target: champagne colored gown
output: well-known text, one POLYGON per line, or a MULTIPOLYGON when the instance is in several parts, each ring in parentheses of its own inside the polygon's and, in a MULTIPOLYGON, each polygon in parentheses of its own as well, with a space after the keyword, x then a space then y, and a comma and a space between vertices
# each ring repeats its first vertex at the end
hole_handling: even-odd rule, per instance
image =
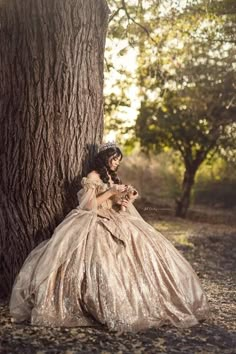
POLYGON ((110 187, 101 181, 95 181, 85 176, 81 183, 83 188, 78 192, 79 205, 68 214, 55 230, 51 238, 40 243, 28 256, 14 282, 10 302, 10 312, 14 321, 19 322, 27 320, 33 325, 52 326, 95 326, 102 323, 109 329, 123 331, 136 331, 168 324, 183 328, 195 325, 201 320, 208 318, 210 312, 207 297, 201 285, 197 275, 188 262, 174 246, 161 233, 157 231, 143 219, 131 202, 125 211, 120 211, 110 198, 98 206, 96 197, 110 187))

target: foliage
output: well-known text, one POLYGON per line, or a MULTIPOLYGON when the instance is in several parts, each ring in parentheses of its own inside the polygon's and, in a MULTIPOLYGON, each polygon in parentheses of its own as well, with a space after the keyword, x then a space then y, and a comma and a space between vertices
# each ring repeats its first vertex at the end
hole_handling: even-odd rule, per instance
POLYGON ((106 49, 105 82, 105 136, 110 132, 115 133, 116 139, 121 146, 122 144, 125 153, 129 153, 139 147, 138 140, 135 134, 134 124, 137 117, 137 111, 140 103, 132 98, 137 96, 138 88, 136 74, 136 58, 138 54, 138 44, 140 40, 140 31, 144 31, 146 34, 155 29, 156 25, 152 23, 152 28, 148 25, 149 21, 146 21, 145 26, 140 24, 140 19, 144 14, 148 18, 151 12, 157 13, 158 5, 159 1, 155 0, 150 1, 145 5, 145 1, 128 1, 120 0, 116 1, 110 0, 108 3, 111 11, 109 28, 106 49))
POLYGON ((146 89, 141 91, 142 102, 136 131, 141 140, 143 146, 158 152, 166 145, 180 152, 186 165, 191 165, 195 160, 198 165, 205 159, 208 153, 217 148, 233 147, 236 129, 235 122, 236 107, 234 103, 235 97, 236 62, 235 55, 235 48, 217 40, 222 28, 221 23, 217 23, 215 19, 205 18, 205 25, 202 17, 194 15, 195 22, 192 21, 192 13, 181 14, 175 24, 164 19, 161 26, 163 34, 156 39, 162 44, 158 48, 158 53, 156 57, 150 56, 150 52, 142 51, 141 65, 139 67, 139 74, 141 85, 146 89))
MULTIPOLYGON (((127 44, 133 47, 138 51, 137 60, 137 67, 133 76, 138 92, 139 101, 138 114, 135 129, 130 137, 123 135, 128 145, 137 147, 138 140, 144 151, 158 153, 168 148, 177 151, 181 154, 185 169, 182 194, 177 202, 187 210, 196 172, 200 166, 206 159, 210 160, 216 152, 231 161, 236 161, 236 97, 235 92, 236 72, 236 52, 234 44, 234 35, 236 18, 233 4, 231 0, 217 1, 203 1, 195 0, 183 2, 177 1, 123 1, 117 2, 117 15, 119 20, 115 22, 115 11, 112 21, 112 28, 116 28, 112 37, 117 39, 126 36, 127 44)), ((122 131, 118 123, 116 129, 122 131)), ((116 123, 120 121, 115 119, 116 123)))
POLYGON ((193 204, 204 205, 210 206, 216 208, 236 208, 236 183, 235 168, 235 164, 227 161, 219 155, 215 155, 211 161, 205 161, 200 168, 197 174, 195 184, 193 188, 193 204))

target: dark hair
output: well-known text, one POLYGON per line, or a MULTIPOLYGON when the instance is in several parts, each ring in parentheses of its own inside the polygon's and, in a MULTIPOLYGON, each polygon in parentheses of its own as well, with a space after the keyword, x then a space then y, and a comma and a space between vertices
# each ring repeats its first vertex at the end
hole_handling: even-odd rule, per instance
POLYGON ((109 183, 109 178, 108 171, 110 175, 113 182, 117 184, 121 184, 122 183, 116 172, 111 170, 108 163, 110 157, 113 156, 114 158, 119 157, 123 158, 123 155, 121 151, 118 147, 112 147, 98 153, 97 154, 94 159, 93 163, 89 172, 93 170, 95 170, 99 175, 101 179, 104 183, 109 183))

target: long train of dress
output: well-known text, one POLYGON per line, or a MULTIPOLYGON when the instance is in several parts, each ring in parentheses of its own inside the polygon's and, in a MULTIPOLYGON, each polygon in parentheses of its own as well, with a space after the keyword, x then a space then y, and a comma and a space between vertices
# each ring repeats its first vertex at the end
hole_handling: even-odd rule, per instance
POLYGON ((207 297, 201 285, 197 275, 188 262, 174 246, 163 235, 142 219, 133 205, 125 211, 118 211, 110 199, 98 206, 96 204, 96 197, 108 188, 108 184, 85 177, 81 180, 83 188, 78 193, 80 205, 72 210, 55 230, 51 238, 41 243, 31 251, 14 282, 10 302, 10 311, 14 321, 21 322, 28 319, 33 325, 54 326, 91 326, 103 324, 110 329, 125 331, 136 331, 152 327, 158 327, 164 324, 172 324, 177 327, 187 327, 195 325, 200 321, 209 317, 210 312, 207 297))

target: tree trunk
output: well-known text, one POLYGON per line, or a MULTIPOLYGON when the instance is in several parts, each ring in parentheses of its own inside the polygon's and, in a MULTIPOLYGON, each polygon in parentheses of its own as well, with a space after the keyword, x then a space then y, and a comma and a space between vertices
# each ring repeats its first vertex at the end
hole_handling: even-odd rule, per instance
POLYGON ((182 187, 182 192, 180 198, 176 200, 176 207, 175 214, 176 216, 186 218, 188 207, 189 209, 191 192, 194 182, 195 175, 196 173, 196 169, 194 168, 186 168, 184 175, 184 177, 182 187))
POLYGON ((0 89, 0 225, 0 275, 1 293, 9 294, 15 277, 28 253, 41 241, 50 237, 54 228, 77 203, 76 192, 78 191, 81 174, 86 171, 89 166, 88 162, 94 155, 97 143, 101 143, 103 132, 103 70, 104 48, 109 12, 106 0, 5 0, 0 3, 0 70, 1 74, 0 89))

